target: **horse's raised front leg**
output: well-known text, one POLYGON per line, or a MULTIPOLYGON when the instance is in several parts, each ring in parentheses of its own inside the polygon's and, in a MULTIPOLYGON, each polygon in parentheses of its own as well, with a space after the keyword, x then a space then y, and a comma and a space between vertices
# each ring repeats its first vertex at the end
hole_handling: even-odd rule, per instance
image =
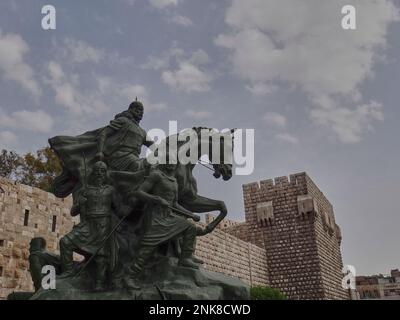
POLYGON ((205 233, 209 233, 214 230, 217 225, 225 218, 227 214, 227 210, 226 206, 224 202, 220 200, 216 200, 197 195, 195 197, 191 197, 186 199, 184 198, 179 202, 182 206, 188 210, 193 212, 200 213, 209 212, 218 210, 220 212, 216 219, 212 221, 209 225, 206 226, 205 233))

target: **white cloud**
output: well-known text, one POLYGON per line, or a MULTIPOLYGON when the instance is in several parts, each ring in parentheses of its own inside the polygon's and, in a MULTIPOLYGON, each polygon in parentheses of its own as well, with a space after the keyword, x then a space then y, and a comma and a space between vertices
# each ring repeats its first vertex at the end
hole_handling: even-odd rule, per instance
POLYGON ((232 27, 232 31, 218 36, 214 41, 217 45, 228 49, 235 74, 249 83, 247 88, 255 94, 263 93, 262 84, 283 83, 296 87, 303 91, 313 104, 313 108, 317 110, 326 108, 328 103, 331 110, 327 116, 333 116, 335 120, 322 122, 328 125, 342 120, 342 124, 335 127, 348 132, 340 135, 339 129, 334 129, 342 142, 360 141, 363 130, 358 128, 369 124, 378 118, 368 112, 364 117, 354 116, 352 120, 360 122, 353 126, 342 117, 337 117, 333 109, 346 109, 351 114, 358 114, 358 108, 363 106, 360 87, 365 79, 372 76, 374 63, 385 48, 388 24, 399 19, 399 11, 390 0, 357 0, 353 2, 357 10, 357 30, 348 31, 341 28, 341 7, 349 2, 343 0, 331 1, 310 0, 306 1, 290 0, 275 1, 271 0, 251 0, 245 1, 233 0, 226 14, 226 23, 232 27), (349 132, 354 135, 353 139, 342 139, 349 136, 349 132))
POLYGON ((176 47, 172 47, 172 48, 166 51, 159 56, 150 55, 147 60, 141 67, 142 69, 155 70, 161 70, 169 68, 171 63, 171 60, 176 59, 176 60, 181 59, 184 55, 185 57, 185 52, 181 49, 176 47))
POLYGON ((189 27, 193 25, 193 22, 189 17, 172 12, 175 10, 168 10, 169 8, 176 7, 182 1, 180 0, 148 0, 150 4, 154 7, 158 9, 163 10, 167 13, 166 17, 166 21, 185 27, 189 27))
POLYGON ((60 65, 57 63, 53 61, 51 61, 48 66, 48 68, 51 78, 55 81, 60 81, 63 77, 64 79, 64 73, 60 65))
POLYGON ((175 70, 167 70, 163 71, 161 77, 164 82, 171 88, 178 91, 182 91, 187 93, 196 92, 202 92, 210 90, 210 83, 213 78, 204 70, 204 66, 210 61, 209 57, 205 51, 200 49, 194 52, 189 56, 180 49, 176 49, 171 53, 166 55, 168 63, 165 64, 170 66, 170 60, 174 57, 178 66, 175 70))
POLYGON ((169 67, 169 59, 171 59, 167 56, 157 57, 153 56, 149 56, 147 59, 146 63, 144 63, 141 67, 142 69, 149 70, 159 70, 164 69, 169 67))
POLYGON ((61 65, 54 61, 50 61, 48 65, 48 72, 50 77, 46 82, 51 86, 55 93, 55 99, 56 103, 68 109, 72 114, 80 116, 84 114, 90 115, 103 113, 109 109, 103 100, 98 91, 91 92, 82 90, 79 85, 79 76, 75 74, 66 74, 61 65))
POLYGON ((100 77, 98 81, 101 94, 105 96, 113 94, 116 95, 119 100, 129 103, 133 101, 136 97, 142 102, 144 106, 146 111, 163 111, 168 108, 166 104, 162 102, 153 102, 148 91, 144 86, 140 85, 132 85, 117 83, 111 79, 106 77, 100 77))
POLYGON ((120 89, 119 91, 123 98, 127 101, 131 101, 135 98, 138 97, 138 101, 139 99, 143 104, 145 108, 145 110, 149 111, 153 110, 154 111, 162 111, 167 109, 167 105, 164 103, 152 103, 150 100, 149 93, 147 89, 143 86, 141 85, 120 85, 120 89))
POLYGON ((277 90, 277 86, 272 85, 260 82, 249 85, 246 85, 246 89, 256 96, 262 96, 273 93, 274 92, 277 90))
POLYGON ((34 72, 32 68, 25 60, 26 55, 29 53, 30 49, 29 45, 17 34, 3 34, 0 29, 0 71, 2 72, 4 79, 11 80, 18 83, 36 99, 40 97, 42 92, 39 85, 34 77, 34 72))
POLYGON ((153 6, 159 9, 163 9, 170 6, 177 6, 179 1, 177 0, 149 0, 149 3, 153 6))
POLYGON ((188 61, 196 65, 205 65, 209 63, 210 61, 210 59, 208 55, 204 50, 200 49, 196 51, 192 53, 192 54, 188 61))
POLYGON ((176 24, 186 27, 192 26, 193 24, 193 22, 189 17, 176 14, 177 15, 173 15, 170 19, 170 21, 176 24))
POLYGON ((50 61, 47 66, 48 78, 44 81, 53 89, 55 102, 66 109, 68 117, 66 119, 67 123, 70 127, 70 132, 76 131, 90 120, 101 115, 110 110, 111 107, 119 105, 129 105, 136 97, 143 102, 146 110, 161 111, 168 109, 165 103, 152 101, 149 93, 146 88, 141 85, 132 85, 119 81, 115 78, 102 76, 95 73, 92 74, 93 80, 89 86, 81 83, 79 74, 75 74, 68 69, 68 65, 64 66, 55 61, 50 61))
POLYGON ((133 6, 136 2, 136 0, 122 0, 129 5, 133 6))
POLYGON ((342 141, 346 143, 358 143, 361 139, 361 135, 366 131, 372 129, 371 122, 374 120, 382 121, 384 120, 382 104, 373 101, 368 104, 358 106, 354 109, 340 108, 341 107, 333 108, 317 108, 311 111, 312 118, 319 124, 327 126, 331 128, 336 132, 340 139, 342 141))
POLYGON ((166 103, 160 102, 158 103, 153 103, 145 104, 145 106, 146 110, 155 111, 164 111, 168 109, 168 105, 166 103))
POLYGON ((287 121, 286 117, 278 113, 272 112, 267 112, 264 116, 263 118, 265 122, 267 125, 271 125, 279 127, 285 127, 287 122, 287 121))
POLYGON ((9 131, 0 131, 0 149, 10 149, 14 148, 14 147, 17 142, 17 136, 13 133, 9 131))
POLYGON ((162 74, 162 80, 169 86, 174 89, 178 91, 183 91, 188 93, 195 92, 202 92, 210 90, 209 82, 213 79, 203 71, 193 64, 186 62, 182 62, 177 70, 171 71, 164 71, 162 74))
POLYGON ((92 46, 85 41, 77 40, 73 38, 66 38, 64 41, 65 48, 64 56, 76 63, 81 63, 88 62, 97 63, 104 59, 105 54, 102 49, 98 49, 92 46))
POLYGON ((132 99, 138 97, 141 99, 147 98, 148 94, 146 89, 144 86, 140 85, 131 85, 127 86, 120 88, 119 94, 120 94, 128 99, 132 99))
POLYGON ((297 144, 299 142, 298 138, 288 133, 280 133, 275 135, 275 138, 280 141, 292 144, 297 144))
POLYGON ((212 117, 212 113, 207 111, 201 111, 191 110, 187 110, 185 113, 187 116, 193 119, 201 120, 210 118, 212 117))
POLYGON ((53 119, 50 115, 45 112, 41 110, 33 111, 21 110, 23 111, 16 111, 10 114, 11 115, 3 114, 4 112, 1 108, 0 110, 2 114, 0 118, 0 126, 20 130, 25 130, 29 131, 42 133, 46 133, 50 132, 53 127, 54 123, 53 119))
POLYGON ((110 66, 120 65, 128 67, 135 67, 135 60, 132 55, 126 56, 121 55, 119 51, 111 49, 99 48, 94 46, 88 42, 71 37, 66 37, 61 41, 53 40, 53 47, 54 55, 63 58, 58 61, 68 62, 72 65, 80 64, 84 64, 88 65, 101 63, 110 66))

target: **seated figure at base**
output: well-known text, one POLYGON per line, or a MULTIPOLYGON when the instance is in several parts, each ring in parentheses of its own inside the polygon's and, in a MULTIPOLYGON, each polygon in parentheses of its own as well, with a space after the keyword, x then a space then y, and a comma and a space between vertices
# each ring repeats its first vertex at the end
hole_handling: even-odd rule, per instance
POLYGON ((41 237, 36 237, 31 239, 30 244, 29 253, 30 251, 29 260, 29 268, 30 272, 34 285, 35 291, 38 291, 42 286, 42 278, 45 276, 42 272, 43 267, 47 265, 52 265, 55 269, 57 275, 61 272, 61 268, 60 257, 46 250, 46 240, 41 237))
POLYGON ((197 226, 186 218, 187 216, 192 217, 197 220, 196 216, 178 204, 178 185, 174 175, 176 164, 165 164, 159 165, 154 169, 135 193, 135 196, 146 203, 145 214, 149 219, 145 233, 139 242, 136 256, 130 268, 130 276, 128 282, 128 286, 132 289, 140 289, 139 278, 147 261, 159 246, 169 241, 178 237, 182 237, 181 255, 179 261, 180 266, 199 269, 199 264, 195 262, 194 256, 196 237, 199 231, 197 226), (177 212, 183 213, 186 217, 175 214, 177 212))

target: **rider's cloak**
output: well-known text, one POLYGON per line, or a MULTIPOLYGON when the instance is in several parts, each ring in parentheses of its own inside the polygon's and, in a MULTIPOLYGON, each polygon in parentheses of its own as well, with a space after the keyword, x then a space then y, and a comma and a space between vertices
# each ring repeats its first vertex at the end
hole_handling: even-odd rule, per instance
POLYGON ((107 127, 112 128, 112 133, 107 138, 107 143, 104 144, 104 154, 112 154, 115 149, 119 146, 127 134, 132 122, 131 118, 129 117, 128 113, 122 113, 112 120, 109 125, 95 130, 87 132, 77 136, 56 136, 49 139, 49 144, 58 156, 61 161, 63 170, 60 176, 56 177, 53 186, 53 193, 58 197, 64 198, 71 194, 78 186, 80 181, 87 178, 90 173, 86 172, 87 168, 91 168, 96 161, 96 155, 98 152, 98 141, 101 134, 107 127))

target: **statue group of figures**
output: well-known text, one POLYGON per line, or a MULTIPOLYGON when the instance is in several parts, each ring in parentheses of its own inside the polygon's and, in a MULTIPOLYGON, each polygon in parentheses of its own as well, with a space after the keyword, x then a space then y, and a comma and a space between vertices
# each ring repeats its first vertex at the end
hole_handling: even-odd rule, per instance
MULTIPOLYGON (((59 136, 49 139, 50 145, 62 162, 63 173, 55 179, 53 191, 56 196, 63 198, 72 194, 73 204, 71 211, 72 216, 80 215, 80 222, 74 226, 72 230, 60 239, 60 259, 45 251, 45 244, 40 237, 31 241, 31 271, 36 290, 40 288, 40 275, 39 267, 47 263, 56 266, 59 280, 85 276, 92 278, 90 291, 103 292, 122 285, 131 290, 140 290, 144 271, 151 261, 157 260, 160 256, 173 257, 180 267, 198 269, 203 262, 195 256, 196 237, 210 233, 227 214, 227 209, 223 201, 211 199, 198 195, 196 181, 192 173, 196 163, 182 164, 176 161, 152 165, 144 158, 140 158, 142 146, 149 147, 153 144, 140 126, 144 111, 143 104, 136 99, 127 110, 119 114, 105 127, 75 137, 59 136), (219 211, 218 217, 205 228, 193 222, 201 220, 198 213, 219 211), (85 259, 79 263, 73 260, 73 253, 81 254, 85 259)), ((198 159, 206 154, 210 160, 215 177, 229 180, 232 175, 232 164, 219 160, 213 162, 211 148, 207 151, 200 147, 203 143, 200 128, 191 129, 197 136, 198 159)), ((176 159, 176 154, 169 153, 167 159, 176 159)), ((183 144, 178 141, 176 153, 183 144)), ((207 129, 213 134, 220 134, 212 129, 207 129)), ((165 143, 176 137, 170 135, 165 143)), ((217 139, 221 144, 226 141, 217 139)), ((210 140, 208 135, 204 139, 210 140)))

